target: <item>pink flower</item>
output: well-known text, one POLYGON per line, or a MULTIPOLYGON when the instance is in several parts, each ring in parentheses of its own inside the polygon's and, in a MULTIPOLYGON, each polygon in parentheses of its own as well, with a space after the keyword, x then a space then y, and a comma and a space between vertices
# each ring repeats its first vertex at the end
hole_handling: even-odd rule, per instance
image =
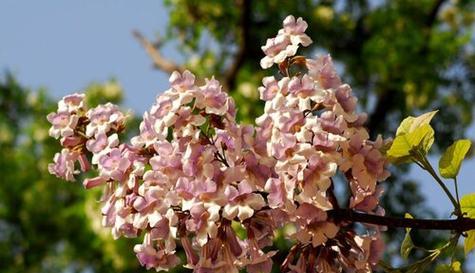
POLYGON ((262 51, 267 55, 261 59, 260 64, 262 68, 266 69, 270 67, 275 63, 280 63, 284 61, 288 57, 294 56, 298 49, 298 45, 291 44, 290 38, 285 35, 278 35, 277 37, 268 39, 267 40, 265 45, 261 47, 262 51))
POLYGON ((61 112, 48 114, 47 119, 52 125, 49 131, 49 135, 57 139, 61 137, 66 137, 74 135, 74 130, 78 123, 79 118, 77 114, 72 114, 66 111, 61 112))
POLYGON ((173 252, 169 252, 161 248, 157 245, 158 249, 152 246, 152 242, 150 238, 150 234, 148 232, 144 238, 144 244, 139 244, 134 246, 134 251, 141 265, 146 267, 146 269, 155 269, 156 271, 167 270, 177 266, 180 262, 179 258, 173 252))
POLYGON ((99 176, 92 178, 88 178, 84 180, 83 185, 86 189, 88 189, 102 185, 107 182, 107 179, 103 177, 99 176))
POLYGON ((345 84, 338 87, 337 88, 335 92, 336 100, 337 98, 338 102, 341 106, 345 112, 350 113, 354 112, 356 108, 357 98, 352 95, 352 91, 350 86, 346 84, 345 84))
POLYGON ((282 63, 286 58, 294 56, 296 53, 300 44, 307 46, 311 44, 312 40, 304 32, 307 27, 307 23, 302 18, 294 19, 296 18, 290 15, 285 19, 283 24, 284 28, 280 29, 276 37, 274 38, 267 39, 266 44, 261 47, 266 56, 260 61, 261 67, 265 69, 271 67, 275 63, 282 63))
POLYGON ((272 265, 273 263, 271 257, 278 251, 271 251, 267 253, 264 253, 259 246, 257 240, 253 239, 248 239, 244 248, 246 251, 245 259, 241 259, 241 263, 246 266, 247 272, 252 273, 270 273, 272 269, 272 265))
POLYGON ((84 99, 85 95, 84 94, 74 93, 75 94, 68 95, 62 98, 63 99, 58 102, 58 112, 67 112, 71 113, 73 112, 78 113, 78 111, 80 111, 84 110, 84 99))
POLYGON ((194 86, 195 78, 195 77, 190 71, 186 70, 181 74, 175 70, 170 76, 169 80, 171 87, 179 91, 185 91, 190 89, 194 86))
POLYGON ((112 148, 110 152, 101 156, 98 163, 101 176, 111 178, 118 181, 122 181, 125 177, 124 175, 131 165, 131 161, 127 158, 123 157, 122 152, 119 148, 112 148))
POLYGON ((281 133, 277 131, 276 130, 272 138, 274 138, 276 142, 271 144, 271 152, 274 157, 278 159, 283 159, 285 158, 287 154, 291 154, 296 146, 297 143, 294 135, 289 133, 281 133))
POLYGON ((344 120, 343 116, 337 116, 334 112, 330 111, 325 111, 320 115, 319 120, 321 128, 327 132, 337 135, 342 135, 345 130, 346 128, 347 130, 347 125, 344 120))
POLYGON ((141 122, 139 127, 140 133, 138 136, 134 136, 131 140, 131 144, 136 147, 144 147, 142 146, 148 147, 152 145, 159 139, 159 135, 154 129, 155 118, 154 118, 147 112, 145 113, 144 113, 142 122, 141 122))
POLYGON ((56 175, 57 177, 62 178, 69 181, 74 181, 74 175, 80 172, 75 170, 75 162, 79 159, 80 155, 76 152, 72 152, 67 149, 62 149, 61 153, 56 153, 54 157, 54 163, 48 164, 48 171, 52 174, 56 175))
POLYGON ((329 239, 333 238, 337 233, 339 229, 335 224, 331 222, 327 222, 327 214, 323 211, 316 207, 312 205, 307 203, 302 203, 296 212, 298 232, 294 235, 299 241, 303 243, 310 242, 315 247, 320 245, 324 243, 329 239))
POLYGON ((259 87, 258 89, 260 93, 260 99, 266 101, 272 100, 279 91, 279 85, 274 76, 270 76, 272 77, 264 77, 262 81, 262 82, 264 86, 263 87, 259 87))
POLYGON ((223 115, 228 111, 227 99, 227 95, 221 90, 221 85, 214 77, 210 80, 206 79, 206 84, 200 88, 203 95, 204 95, 204 99, 201 103, 204 105, 197 104, 198 107, 204 107, 206 113, 210 114, 223 115))
POLYGON ((289 92, 296 95, 301 97, 304 98, 311 96, 312 96, 315 91, 315 83, 313 79, 307 75, 306 74, 301 77, 301 78, 297 77, 293 77, 290 81, 288 85, 289 92))
POLYGON ((330 55, 323 55, 314 60, 307 59, 306 63, 309 71, 308 74, 317 81, 322 88, 327 89, 332 88, 336 88, 342 83, 333 65, 332 59, 331 59, 330 55))
POLYGON ((224 193, 230 203, 226 204, 223 210, 223 217, 232 220, 237 216, 242 222, 252 216, 255 210, 258 210, 265 206, 265 202, 262 196, 258 194, 253 193, 252 187, 247 180, 244 180, 238 184, 238 188, 228 185, 225 189, 224 193))
POLYGON ((186 226, 189 231, 195 232, 196 240, 200 246, 204 246, 208 241, 208 236, 211 238, 216 238, 218 230, 218 227, 216 223, 220 218, 219 214, 220 206, 213 204, 209 203, 207 204, 199 203, 192 206, 190 212, 191 218, 186 221, 186 226))
POLYGON ((91 109, 86 113, 86 117, 89 119, 89 123, 86 127, 86 136, 91 137, 97 133, 101 132, 106 133, 112 129, 116 129, 124 124, 126 117, 118 108, 117 106, 110 103, 104 105, 100 105, 95 108, 91 109))
POLYGON ((300 17, 296 20, 294 16, 290 15, 285 18, 283 22, 283 26, 284 28, 279 31, 287 34, 291 36, 290 37, 292 44, 301 44, 306 47, 310 45, 312 42, 311 38, 305 34, 305 32, 308 26, 307 22, 305 21, 300 17))
POLYGON ((101 132, 101 133, 96 134, 95 138, 90 138, 86 143, 86 148, 95 155, 97 154, 101 154, 108 150, 109 149, 115 147, 119 145, 119 141, 118 136, 117 134, 113 134, 108 137, 105 133, 101 132))
POLYGON ((286 192, 284 186, 284 185, 280 179, 276 178, 269 178, 265 186, 265 190, 269 193, 268 198, 268 202, 270 207, 272 208, 276 208, 281 206, 284 202, 286 198, 286 192))

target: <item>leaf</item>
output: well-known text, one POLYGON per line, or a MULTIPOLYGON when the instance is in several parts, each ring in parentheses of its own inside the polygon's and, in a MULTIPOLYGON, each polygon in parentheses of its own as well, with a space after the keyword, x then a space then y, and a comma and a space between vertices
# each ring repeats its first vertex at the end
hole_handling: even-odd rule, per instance
MULTIPOLYGON (((471 193, 473 194, 468 194, 463 196, 460 201, 462 213, 466 214, 469 218, 475 218, 475 193, 471 193)), ((464 249, 465 255, 466 255, 475 248, 475 230, 471 230, 473 231, 467 231, 467 236, 464 241, 464 249)))
POLYGON ((231 226, 234 231, 235 232, 239 239, 244 240, 247 238, 247 232, 245 228, 239 223, 241 222, 233 221, 231 226))
POLYGON ((439 171, 442 177, 447 178, 454 178, 458 175, 461 165, 461 164, 465 157, 471 146, 471 141, 467 139, 463 139, 455 141, 451 146, 449 146, 446 150, 442 156, 439 161, 439 171))
POLYGON ((462 212, 466 214, 469 218, 474 218, 475 220, 475 193, 471 193, 471 194, 464 195, 460 200, 460 203, 462 212))
POLYGON ((403 258, 406 259, 408 258, 410 253, 414 247, 414 245, 410 235, 410 233, 406 233, 405 237, 401 245, 400 253, 403 258))
POLYGON ((471 231, 467 231, 467 236, 464 240, 464 252, 467 257, 468 253, 472 251, 475 247, 475 231, 473 230, 471 231))
POLYGON ((411 156, 411 152, 415 149, 420 148, 423 152, 427 153, 432 145, 434 141, 434 131, 429 124, 425 124, 408 133, 397 136, 394 140, 390 148, 387 152, 387 155, 390 160, 395 163, 400 163, 409 160, 411 156))
POLYGON ((404 119, 401 123, 397 130, 396 135, 397 136, 407 134, 412 132, 419 127, 426 124, 428 125, 432 119, 438 111, 438 110, 430 112, 421 115, 417 117, 410 116, 404 119))
MULTIPOLYGON (((414 247, 414 245, 412 239, 410 235, 411 228, 406 228, 406 233, 403 241, 402 242, 400 250, 400 253, 403 258, 406 259, 408 258, 411 251, 414 247)), ((405 213, 405 218, 414 218, 409 213, 405 213)))
POLYGON ((446 264, 442 264, 437 266, 435 272, 436 273, 463 273, 461 269, 461 263, 458 261, 453 261, 450 265, 446 264))
POLYGON ((410 273, 418 273, 422 272, 432 263, 443 253, 450 256, 453 253, 458 241, 459 236, 453 236, 448 243, 441 247, 436 249, 431 250, 427 250, 430 254, 419 260, 410 265, 400 268, 401 272, 410 273))
POLYGON ((430 122, 437 112, 438 111, 433 111, 421 115, 417 117, 409 116, 403 120, 397 130, 395 138, 390 148, 386 153, 390 161, 394 163, 400 163, 408 161, 411 159, 413 149, 420 148, 424 153, 428 152, 434 141, 434 131, 430 125, 430 122))
POLYGON ((431 252, 431 254, 416 262, 407 268, 407 273, 418 273, 422 272, 433 262, 437 259, 442 252, 440 249, 436 249, 431 252))

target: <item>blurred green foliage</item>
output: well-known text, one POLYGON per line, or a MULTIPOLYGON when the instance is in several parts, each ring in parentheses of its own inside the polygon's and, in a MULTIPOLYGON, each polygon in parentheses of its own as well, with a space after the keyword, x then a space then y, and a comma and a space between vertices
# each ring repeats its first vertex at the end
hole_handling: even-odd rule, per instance
MULTIPOLYGON (((101 219, 99 205, 100 192, 85 192, 80 183, 70 183, 57 179, 48 173, 47 166, 56 151, 60 150, 59 143, 48 136, 49 125, 45 116, 56 109, 56 103, 42 89, 35 92, 21 86, 9 73, 0 79, 0 171, 1 175, 0 192, 0 272, 10 273, 39 272, 144 272, 137 262, 132 250, 134 241, 125 239, 114 241, 107 230, 100 226, 101 219)), ((104 84, 93 83, 87 90, 89 104, 94 105, 108 101, 121 102, 122 91, 116 82, 112 81, 104 84)))
MULTIPOLYGON (((398 124, 407 115, 436 108, 441 110, 434 124, 439 147, 446 147, 454 139, 462 138, 468 125, 472 123, 475 76, 475 49, 474 38, 475 2, 468 0, 443 1, 439 0, 387 0, 322 1, 308 0, 297 1, 259 0, 164 0, 170 12, 169 26, 163 42, 174 41, 187 62, 182 64, 202 78, 215 74, 237 100, 240 120, 250 123, 262 112, 262 103, 258 102, 257 88, 262 77, 277 71, 262 71, 258 65, 263 55, 260 48, 268 37, 274 36, 287 14, 304 17, 309 23, 309 33, 315 43, 301 54, 331 53, 345 82, 350 83, 360 100, 361 110, 370 113, 368 127, 373 134, 393 135, 398 124)), ((23 87, 7 73, 0 81, 0 272, 145 272, 133 255, 133 240, 123 239, 113 241, 108 231, 100 227, 99 202, 100 192, 85 192, 80 184, 61 181, 48 174, 47 165, 60 148, 54 140, 48 137, 46 115, 55 109, 55 103, 44 90, 32 91, 23 87)), ((416 217, 435 217, 434 213, 427 207, 415 181, 404 178, 404 170, 395 170, 395 175, 388 180, 384 204, 389 214, 403 216, 407 211, 416 217)), ((90 106, 111 101, 120 104, 123 92, 116 80, 104 84, 94 83, 87 88, 90 106)), ((442 232, 422 232, 413 230, 413 239, 416 245, 434 248, 444 243, 448 236, 442 232)), ((404 232, 391 229, 387 232, 388 244, 387 259, 397 256, 404 232)), ((281 239, 276 242, 277 247, 285 251, 289 246, 288 242, 281 239)), ((409 260, 420 258, 422 253, 414 251, 409 260)), ((129 127, 137 129, 138 119, 132 119, 129 127)), ((277 255, 277 261, 283 260, 286 252, 277 255)))

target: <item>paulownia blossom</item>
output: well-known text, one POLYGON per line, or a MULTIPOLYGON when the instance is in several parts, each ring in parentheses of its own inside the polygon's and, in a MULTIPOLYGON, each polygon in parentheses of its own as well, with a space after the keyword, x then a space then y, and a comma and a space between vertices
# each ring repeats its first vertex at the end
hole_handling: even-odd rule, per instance
POLYGON ((84 179, 85 188, 104 187, 102 214, 104 226, 111 228, 113 237, 143 237, 143 243, 133 247, 139 262, 148 269, 167 270, 181 264, 175 250, 179 243, 186 253, 185 266, 197 272, 238 272, 243 268, 252 273, 271 272, 274 250, 268 251, 277 229, 292 226, 286 236, 295 243, 281 267, 282 272, 372 272, 384 246, 380 237, 381 229, 367 224, 357 230, 350 224, 333 222, 326 212, 340 207, 333 191, 337 182, 349 188, 348 205, 350 209, 381 215, 385 212, 378 204, 382 189, 378 183, 388 178, 387 162, 382 153, 386 142, 380 137, 371 142, 364 126, 366 114, 356 112, 356 100, 349 86, 340 81, 329 55, 308 59, 295 55, 300 45, 308 46, 312 41, 305 33, 307 22, 289 15, 275 38, 270 38, 262 48, 266 56, 260 61, 263 69, 278 63, 282 75, 265 77, 259 90, 261 99, 265 101, 265 113, 256 120, 256 127, 236 123, 236 106, 215 78, 206 79, 204 85, 198 85, 192 72, 173 73, 170 78, 170 88, 159 96, 140 124, 140 134, 132 138, 130 144, 120 142, 118 136, 125 128, 126 116, 114 104, 104 104, 88 110, 82 94, 69 95, 59 102, 57 112, 47 116, 51 124, 50 135, 58 139, 64 147, 48 168, 51 173, 66 180, 74 180, 76 175, 94 167, 98 176, 84 179), (304 72, 292 76, 288 71, 289 65, 300 65, 304 72), (245 237, 238 233, 239 229, 245 231, 245 237))

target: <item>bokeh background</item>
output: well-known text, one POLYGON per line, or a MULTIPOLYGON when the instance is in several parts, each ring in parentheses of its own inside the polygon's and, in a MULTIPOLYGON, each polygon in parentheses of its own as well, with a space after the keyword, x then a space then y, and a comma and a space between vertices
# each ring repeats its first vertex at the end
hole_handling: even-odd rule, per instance
MULTIPOLYGON (((431 161, 436 167, 439 153, 456 138, 475 136, 473 117, 475 98, 475 1, 463 0, 384 0, 325 1, 195 0, 135 1, 117 0, 87 1, 56 0, 46 1, 0 0, 0 272, 143 272, 133 254, 133 240, 121 239, 113 241, 108 231, 100 227, 99 192, 85 192, 80 183, 69 183, 57 180, 47 173, 47 165, 59 147, 48 136, 45 115, 55 109, 55 102, 66 94, 83 90, 87 92, 91 104, 113 101, 134 112, 136 118, 130 121, 132 135, 142 114, 149 108, 158 94, 168 88, 168 76, 172 69, 189 69, 203 78, 215 75, 236 100, 241 121, 251 123, 263 110, 256 91, 261 79, 272 72, 259 70, 259 61, 263 55, 260 49, 266 38, 275 35, 286 15, 303 16, 309 23, 308 33, 315 43, 301 53, 312 55, 327 53, 331 54, 344 81, 350 83, 359 99, 360 110, 369 113, 368 128, 374 135, 392 136, 400 120, 406 116, 436 109, 440 110, 433 123, 437 133, 431 161)), ((398 216, 408 212, 417 217, 450 217, 450 203, 427 174, 413 167, 393 168, 393 176, 386 184, 384 203, 388 214, 398 216)), ((423 256, 421 251, 414 251, 409 261, 398 258, 403 231, 390 228, 386 236, 388 248, 385 259, 395 265, 409 263, 423 256)), ((459 182, 462 193, 475 192, 475 160, 469 159, 462 168, 459 182)), ((439 247, 450 235, 446 232, 415 233, 414 242, 427 248, 439 247)), ((465 265, 465 272, 475 272, 475 264, 470 259, 465 265)), ((279 242, 278 246, 285 252, 287 242, 279 242)))

